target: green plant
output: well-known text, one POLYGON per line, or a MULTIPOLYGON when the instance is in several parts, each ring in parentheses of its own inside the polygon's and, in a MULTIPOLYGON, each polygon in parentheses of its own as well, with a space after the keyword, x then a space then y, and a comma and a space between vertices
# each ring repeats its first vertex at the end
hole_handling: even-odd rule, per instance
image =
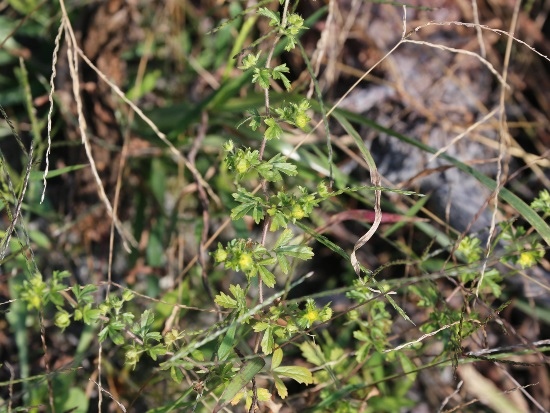
MULTIPOLYGON (((328 9, 323 6, 306 21, 297 13, 298 1, 263 1, 246 10, 236 1, 214 16, 197 14, 208 7, 191 9, 187 29, 173 33, 173 42, 166 42, 154 31, 146 33, 145 42, 125 57, 135 76, 125 97, 112 84, 108 85, 138 113, 138 121, 119 108, 116 119, 143 138, 144 154, 128 158, 129 182, 138 182, 126 227, 142 244, 128 255, 114 241, 107 258, 88 245, 58 248, 65 253, 110 262, 104 272, 91 265, 86 280, 46 263, 62 230, 48 231, 35 224, 37 217, 61 228, 64 217, 56 213, 46 193, 46 204, 39 204, 44 178, 69 177, 84 165, 61 166, 44 176, 35 163, 50 151, 43 137, 49 114, 33 111, 33 97, 49 88, 34 67, 0 53, 0 64, 14 69, 20 85, 4 118, 28 118, 29 124, 4 128, 21 146, 22 169, 2 157, 1 207, 10 226, 2 235, 2 273, 10 273, 10 308, 5 317, 14 337, 20 371, 0 380, 0 410, 48 404, 51 411, 86 410, 95 402, 100 410, 105 399, 128 410, 153 412, 196 411, 252 411, 296 404, 311 412, 391 412, 416 406, 423 373, 449 376, 461 374, 460 366, 474 360, 515 366, 515 357, 546 351, 533 344, 520 348, 500 347, 494 356, 483 353, 488 342, 504 332, 520 337, 500 313, 512 307, 507 279, 545 262, 549 192, 543 189, 530 205, 471 166, 443 153, 440 158, 483 183, 517 211, 525 224, 504 220, 486 246, 474 235, 456 234, 451 227, 445 230, 416 216, 427 202, 412 192, 383 187, 373 158, 358 129, 365 126, 432 154, 439 150, 376 123, 361 115, 327 108, 303 36, 328 9), (352 159, 369 170, 372 186, 340 169, 350 152, 357 152, 352 159), (305 84, 287 62, 301 58, 316 98, 306 98, 305 84), (355 146, 352 150, 331 138, 331 128, 344 130, 355 146), (320 144, 303 142, 317 130, 316 121, 325 125, 320 144), (127 269, 113 276, 113 259, 123 255, 127 269), (171 75, 168 66, 192 66, 180 76, 171 75), (328 254, 337 265, 323 267, 319 260, 328 254), (314 292, 307 291, 312 268, 316 274, 314 292), (74 350, 73 365, 63 364, 64 355, 74 350), (152 95, 158 95, 166 107, 156 109, 152 95), (213 88, 193 89, 201 78, 213 88), (266 34, 249 34, 257 24, 266 34), (31 151, 23 144, 32 134, 31 151), (41 338, 28 347, 28 336, 41 338), (20 139, 16 130, 30 131, 20 139), (370 239, 364 255, 358 251, 370 239), (78 343, 69 349, 67 337, 78 343), (359 231, 367 235, 353 242, 359 231), (219 79, 205 75, 220 72, 219 79), (194 93, 199 100, 186 99, 194 93)), ((29 36, 46 26, 49 16, 62 13, 55 8, 40 11, 23 30, 29 36)), ((9 2, 17 12, 34 13, 35 2, 9 2)), ((405 33, 396 48, 408 42, 414 31, 405 33)), ((525 312, 534 304, 521 302, 525 312)), ((0 76, 0 85, 13 84, 0 76)))

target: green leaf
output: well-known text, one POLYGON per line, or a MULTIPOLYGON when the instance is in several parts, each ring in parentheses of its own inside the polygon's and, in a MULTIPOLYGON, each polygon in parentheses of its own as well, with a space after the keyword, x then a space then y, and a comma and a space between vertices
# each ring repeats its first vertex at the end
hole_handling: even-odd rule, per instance
POLYGON ((254 324, 253 330, 256 332, 264 331, 265 330, 269 327, 269 323, 265 322, 258 322, 254 324))
POLYGON ((313 342, 305 341, 299 346, 303 357, 309 362, 317 366, 322 366, 325 362, 325 358, 323 353, 319 345, 313 342))
POLYGON ((275 250, 276 254, 281 254, 305 260, 311 259, 314 255, 312 248, 304 245, 287 245, 279 247, 275 250))
POLYGON ((240 285, 235 285, 231 284, 229 288, 230 291, 233 295, 239 304, 240 303, 245 304, 246 301, 245 292, 240 285))
POLYGON ((242 70, 247 70, 251 68, 256 66, 260 56, 261 51, 260 53, 259 51, 256 55, 252 54, 248 54, 242 61, 242 65, 238 67, 242 70))
POLYGON ((217 305, 224 308, 237 308, 237 301, 223 292, 219 292, 221 293, 217 295, 214 300, 217 305))
POLYGON ((146 309, 142 314, 140 318, 140 326, 142 331, 144 330, 153 324, 154 320, 154 314, 150 309, 146 309))
POLYGON ((91 304, 87 304, 82 310, 82 319, 84 323, 90 325, 98 320, 101 314, 100 310, 98 309, 93 309, 91 308, 91 304))
POLYGON ((281 379, 275 374, 273 374, 274 383, 278 394, 282 399, 286 398, 288 395, 288 390, 287 388, 281 379))
POLYGON ((265 360, 261 357, 255 357, 246 362, 241 369, 231 380, 223 392, 221 397, 213 411, 217 412, 231 401, 236 396, 238 392, 250 382, 255 375, 261 371, 265 364, 265 360))
POLYGON ((276 121, 272 118, 266 118, 264 121, 267 126, 265 133, 265 136, 267 140, 275 139, 279 139, 283 134, 283 130, 282 129, 276 121))
POLYGON ((285 255, 281 254, 276 254, 276 257, 278 261, 281 271, 286 275, 289 273, 290 269, 290 262, 285 255))
POLYGON ((273 331, 274 327, 270 325, 265 330, 262 338, 261 343, 262 352, 267 355, 272 353, 273 352, 274 344, 273 331))
POLYGON ((254 74, 252 80, 253 84, 254 83, 258 82, 263 89, 269 89, 269 86, 271 78, 271 73, 268 69, 264 68, 258 68, 254 69, 254 74))
POLYGON ((370 337, 364 332, 360 330, 357 330, 353 332, 353 336, 356 340, 361 341, 367 342, 370 341, 370 337))
MULTIPOLYGON (((47 176, 46 174, 46 179, 48 179, 63 175, 75 171, 88 167, 89 167, 89 164, 79 164, 65 167, 58 169, 53 170, 49 170, 47 176)), ((43 176, 45 171, 31 171, 29 176, 29 180, 34 181, 38 181, 43 180, 43 176)))
POLYGON ((237 328, 237 323, 233 322, 230 326, 222 340, 218 349, 218 355, 219 361, 224 361, 229 355, 233 348, 235 344, 235 335, 237 328))
POLYGON ((264 209, 257 206, 253 206, 255 207, 252 210, 252 217, 257 225, 258 224, 259 224, 264 217, 264 209))
POLYGON ((274 27, 280 25, 280 18, 279 14, 274 12, 270 10, 265 7, 262 7, 258 9, 258 13, 261 15, 270 19, 270 21, 269 25, 274 27))
POLYGON ((313 376, 311 372, 305 367, 299 366, 280 366, 273 370, 277 373, 282 376, 288 377, 302 384, 309 384, 313 383, 313 376))
POLYGON ((268 270, 265 266, 261 265, 259 266, 258 267, 258 271, 260 275, 262 280, 267 287, 272 288, 275 286, 275 282, 276 282, 274 274, 268 270))
POLYGON ((183 381, 184 377, 183 373, 182 372, 179 367, 173 366, 170 369, 170 375, 172 379, 173 380, 177 383, 181 383, 183 381))
POLYGON ((275 162, 274 160, 279 157, 280 153, 275 156, 269 162, 273 163, 273 167, 276 171, 281 172, 287 175, 288 176, 293 176, 297 175, 297 167, 293 164, 286 162, 281 162, 279 161, 275 162))
POLYGON ((281 234, 277 240, 273 248, 276 249, 288 244, 292 239, 294 237, 293 232, 289 229, 285 229, 281 234))
POLYGON ((538 197, 530 204, 530 207, 537 211, 543 212, 545 214, 550 214, 550 193, 545 189, 540 192, 538 197))
POLYGON ((246 203, 248 204, 243 204, 236 207, 232 209, 231 214, 232 221, 233 220, 237 220, 242 218, 248 214, 249 212, 255 208, 255 204, 246 203))
POLYGON ((285 64, 281 64, 273 69, 272 74, 273 79, 281 80, 282 81, 284 85, 286 90, 289 91, 291 88, 291 84, 289 80, 283 73, 285 73, 289 72, 289 68, 285 64))
POLYGON ((273 353, 271 366, 272 370, 280 366, 281 363, 283 358, 283 352, 281 348, 277 348, 273 353))
POLYGON ((153 360, 157 360, 157 357, 160 355, 165 355, 167 352, 166 348, 164 348, 162 344, 159 344, 147 350, 147 352, 153 360))

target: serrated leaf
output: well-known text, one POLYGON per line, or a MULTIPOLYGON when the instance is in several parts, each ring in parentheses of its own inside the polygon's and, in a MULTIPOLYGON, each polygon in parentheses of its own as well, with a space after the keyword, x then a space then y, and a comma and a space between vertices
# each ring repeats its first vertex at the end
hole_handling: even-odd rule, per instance
POLYGON ((269 126, 266 129, 265 134, 265 138, 268 140, 274 139, 278 139, 283 135, 283 131, 279 124, 273 119, 272 118, 268 118, 263 121, 269 126))
POLYGON ((253 329, 256 332, 264 331, 265 330, 269 327, 269 323, 263 322, 258 322, 254 324, 253 329))
POLYGON ((254 74, 252 80, 253 84, 254 83, 258 82, 263 89, 269 89, 269 86, 271 78, 271 73, 268 69, 264 68, 258 68, 254 69, 254 74))
POLYGON ((359 330, 357 330, 353 332, 353 337, 357 340, 362 341, 366 341, 364 342, 370 341, 370 337, 364 332, 359 330))
POLYGON ((156 346, 147 350, 147 351, 149 355, 153 360, 157 360, 157 356, 161 355, 165 355, 167 351, 161 344, 160 344, 156 346))
POLYGON ((238 303, 237 302, 237 301, 226 294, 222 292, 216 296, 214 300, 216 304, 217 304, 221 307, 226 308, 237 308, 238 303))
POLYGON ((314 254, 311 248, 307 246, 303 245, 286 245, 276 249, 276 254, 282 254, 290 256, 304 260, 307 260, 312 258, 314 254))
POLYGON ((283 358, 283 352, 281 348, 277 348, 273 353, 271 366, 272 370, 280 366, 281 363, 283 358))
POLYGON ((288 244, 292 239, 294 235, 290 229, 285 229, 281 234, 277 240, 273 248, 276 249, 288 244))
POLYGON ((279 264, 279 266, 282 272, 286 275, 289 273, 290 269, 290 263, 286 256, 282 254, 276 254, 277 259, 279 264))
POLYGON ((272 288, 275 286, 275 282, 276 282, 274 274, 268 270, 265 266, 260 265, 259 267, 258 265, 258 271, 260 275, 262 280, 267 287, 272 288))
POLYGON ((273 351, 274 345, 273 330, 273 326, 269 326, 264 332, 261 342, 261 344, 262 352, 267 355, 272 353, 273 351))
POLYGON ((278 395, 283 399, 287 397, 288 395, 288 390, 287 388, 281 379, 275 374, 273 374, 274 382, 278 395))
POLYGON ((263 402, 267 401, 271 399, 271 394, 267 389, 263 388, 258 388, 257 391, 257 397, 259 401, 263 401, 263 402))
POLYGON ((284 214, 278 211, 276 211, 274 215, 272 217, 272 221, 270 227, 270 231, 275 231, 280 228, 286 228, 288 224, 288 221, 284 214))
POLYGON ((291 89, 291 84, 287 77, 282 73, 287 73, 289 72, 289 68, 288 68, 285 63, 275 67, 272 72, 272 77, 275 79, 281 80, 283 83, 287 91, 291 89))
POLYGON ((245 216, 254 208, 254 204, 246 203, 248 204, 243 204, 236 207, 232 209, 231 214, 231 216, 232 220, 236 220, 240 219, 245 216))
POLYGON ((322 366, 325 362, 324 355, 319 345, 311 342, 305 341, 299 347, 302 352, 302 356, 309 362, 317 366, 322 366))
POLYGON ((313 383, 313 376, 311 372, 307 368, 300 366, 281 366, 273 370, 278 374, 292 379, 302 384, 309 384, 313 383))
POLYGON ((284 73, 289 73, 290 71, 285 62, 284 64, 279 65, 274 68, 273 67, 274 78, 277 79, 279 78, 275 76, 281 76, 283 72, 284 73))
POLYGON ((294 165, 290 163, 286 162, 273 162, 273 167, 279 172, 285 173, 288 176, 293 176, 297 175, 297 167, 294 165))
POLYGON ((258 9, 258 13, 261 15, 270 19, 270 26, 276 26, 280 24, 280 18, 279 14, 274 12, 270 10, 265 7, 262 7, 258 9))
POLYGON ((254 207, 252 211, 252 217, 257 225, 258 224, 259 224, 264 217, 264 212, 263 208, 259 208, 258 206, 254 206, 254 207))
POLYGON ((244 303, 245 301, 245 292, 240 285, 236 285, 230 284, 229 289, 231 293, 235 298, 237 300, 237 304, 240 302, 244 303))
POLYGON ((256 357, 251 359, 245 363, 240 370, 231 380, 223 392, 221 397, 213 411, 217 412, 231 401, 236 396, 238 392, 250 382, 255 375, 261 371, 265 364, 265 360, 261 357, 256 357))

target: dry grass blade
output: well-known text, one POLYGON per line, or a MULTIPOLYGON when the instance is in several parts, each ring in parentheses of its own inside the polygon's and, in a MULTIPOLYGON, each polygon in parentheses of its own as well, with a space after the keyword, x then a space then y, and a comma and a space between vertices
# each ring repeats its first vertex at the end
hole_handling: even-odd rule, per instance
POLYGON ((55 38, 55 45, 52 57, 52 72, 50 78, 50 92, 48 95, 49 105, 50 103, 47 119, 47 140, 48 144, 45 156, 45 169, 43 175, 43 189, 40 202, 42 203, 44 200, 47 184, 47 176, 49 169, 49 158, 51 147, 51 140, 52 118, 54 105, 53 94, 54 96, 55 86, 54 81, 57 73, 56 70, 58 55, 60 48, 60 42, 64 29, 63 21, 61 21, 58 30, 58 32, 55 38))
POLYGON ((489 406, 498 413, 520 413, 524 410, 519 409, 516 405, 512 404, 510 400, 503 397, 503 392, 498 389, 492 382, 484 377, 471 365, 463 365, 458 368, 458 373, 464 382, 464 387, 468 392, 476 397, 483 403, 489 406))
POLYGON ((73 29, 65 7, 64 1, 60 1, 63 15, 62 22, 65 32, 65 40, 68 45, 68 51, 67 56, 69 69, 72 81, 73 95, 75 99, 78 116, 78 124, 81 137, 87 157, 90 163, 91 170, 97 186, 98 195, 103 203, 108 213, 113 220, 118 233, 122 236, 124 248, 129 252, 130 250, 128 243, 136 248, 138 244, 133 235, 126 230, 118 218, 114 213, 111 203, 106 195, 105 190, 98 173, 87 134, 87 127, 85 118, 83 112, 83 106, 80 92, 81 88, 78 71, 78 60, 79 50, 75 34, 73 29))

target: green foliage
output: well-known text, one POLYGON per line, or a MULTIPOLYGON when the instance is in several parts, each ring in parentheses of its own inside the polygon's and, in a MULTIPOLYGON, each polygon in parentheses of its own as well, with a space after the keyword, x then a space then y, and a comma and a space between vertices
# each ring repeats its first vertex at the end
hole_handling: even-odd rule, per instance
POLYGON ((43 281, 43 277, 40 273, 36 273, 30 277, 30 279, 24 281, 20 293, 20 298, 27 303, 28 310, 36 309, 42 311, 50 302, 57 306, 63 306, 63 296, 59 293, 67 287, 61 282, 64 278, 70 277, 70 273, 66 271, 54 271, 53 275, 47 282, 43 281))
MULTIPOLYGON (((377 254, 385 243, 394 250, 381 252, 387 263, 371 270, 362 267, 368 277, 358 279, 350 268, 330 268, 330 279, 317 281, 324 290, 312 295, 289 295, 306 276, 293 281, 315 256, 311 241, 319 241, 332 256, 350 260, 350 254, 325 230, 348 235, 359 227, 373 224, 366 214, 357 219, 358 204, 372 211, 374 190, 409 196, 415 193, 376 186, 368 187, 339 170, 333 183, 331 159, 318 144, 297 145, 289 158, 287 135, 299 131, 313 132, 312 118, 327 117, 323 102, 306 100, 302 88, 293 88, 291 68, 277 60, 279 52, 302 48, 299 36, 307 29, 305 20, 293 11, 298 2, 279 1, 281 13, 268 7, 265 1, 247 10, 238 2, 231 3, 227 20, 204 37, 197 25, 180 34, 183 53, 197 72, 216 72, 225 64, 221 83, 210 95, 197 102, 180 103, 178 95, 161 90, 169 108, 147 112, 163 130, 171 131, 168 142, 174 145, 170 156, 148 136, 152 159, 129 158, 130 168, 148 171, 135 200, 132 233, 146 242, 126 260, 136 271, 125 280, 130 288, 119 291, 91 277, 79 286, 68 271, 38 271, 42 264, 34 255, 33 249, 51 249, 54 239, 39 230, 26 231, 27 221, 35 215, 59 220, 47 205, 39 206, 35 188, 24 193, 25 180, 36 186, 43 178, 28 154, 28 170, 16 177, 2 157, 2 178, 0 189, 0 205, 12 222, 16 208, 27 212, 9 245, 12 254, 1 263, 18 275, 10 281, 16 301, 6 313, 16 337, 24 386, 30 383, 27 326, 37 313, 42 336, 47 328, 66 335, 76 323, 83 330, 74 359, 75 368, 101 342, 102 375, 114 371, 138 390, 136 398, 146 395, 145 387, 161 388, 163 406, 152 407, 149 412, 230 410, 240 403, 250 412, 265 403, 293 400, 289 380, 297 383, 312 412, 395 412, 414 406, 410 396, 419 370, 464 362, 465 343, 476 342, 505 306, 494 300, 506 296, 503 284, 507 274, 496 269, 494 256, 476 236, 463 236, 453 250, 453 235, 444 234, 414 216, 423 203, 404 213, 392 201, 385 204, 383 225, 394 224, 375 236, 378 244, 366 254, 377 254), (391 237, 406 225, 435 240, 419 255, 415 239, 408 245, 403 232, 391 237), (271 32, 246 47, 247 39, 256 19, 266 20, 271 32), (228 216, 233 222, 212 248, 208 238, 228 216), (239 53, 241 74, 234 75, 237 61, 223 54, 238 33, 233 52, 239 53), (195 37, 209 47, 205 54, 191 60, 195 37), (198 245, 198 265, 188 264, 189 245, 198 245), (346 303, 335 312, 329 299, 346 303), (445 294, 452 285, 458 304, 445 294), (166 294, 162 282, 178 285, 166 294), (412 306, 416 317, 417 327, 407 314, 412 306), (200 134, 188 125, 205 125, 200 134), (202 207, 202 223, 195 213, 202 207), (429 345, 437 340, 437 354, 429 345), (356 221, 348 227, 341 221, 356 221), (122 349, 124 357, 113 356, 122 349)), ((519 271, 543 263, 548 233, 544 221, 550 214, 550 194, 545 190, 528 206, 504 188, 500 196, 518 211, 531 228, 504 222, 492 247, 503 246, 500 260, 519 271)), ((431 153, 434 149, 359 117, 336 110, 334 118, 352 138, 373 173, 376 165, 365 143, 353 125, 367 126, 431 153)), ((73 373, 60 370, 38 377, 47 383, 53 375, 54 402, 57 411, 68 410, 86 394, 72 382, 73 373)), ((27 71, 22 64, 16 76, 25 92, 13 100, 27 106, 30 127, 38 153, 46 151, 41 138, 46 119, 34 115, 27 71)), ((155 67, 134 84, 126 96, 145 102, 165 83, 164 71, 155 67)), ((156 43, 151 50, 133 51, 127 59, 142 60, 169 53, 169 48, 156 43)), ((493 188, 497 183, 444 154, 442 158, 493 188)), ((46 178, 63 177, 81 170, 85 165, 69 165, 50 171, 46 178)), ((45 384, 24 401, 27 406, 42 404, 48 397, 45 384)), ((8 1, 19 13, 31 13, 37 1, 8 1)), ((50 19, 50 13, 42 12, 36 20, 50 19)), ((2 232, 2 244, 12 234, 2 232)), ((0 17, 10 30, 16 26, 0 17)), ((140 124, 127 126, 142 131, 140 124)))
POLYGON ((550 192, 547 190, 542 190, 539 194, 539 196, 532 202, 530 206, 536 211, 542 212, 544 216, 549 216, 550 214, 550 192))

